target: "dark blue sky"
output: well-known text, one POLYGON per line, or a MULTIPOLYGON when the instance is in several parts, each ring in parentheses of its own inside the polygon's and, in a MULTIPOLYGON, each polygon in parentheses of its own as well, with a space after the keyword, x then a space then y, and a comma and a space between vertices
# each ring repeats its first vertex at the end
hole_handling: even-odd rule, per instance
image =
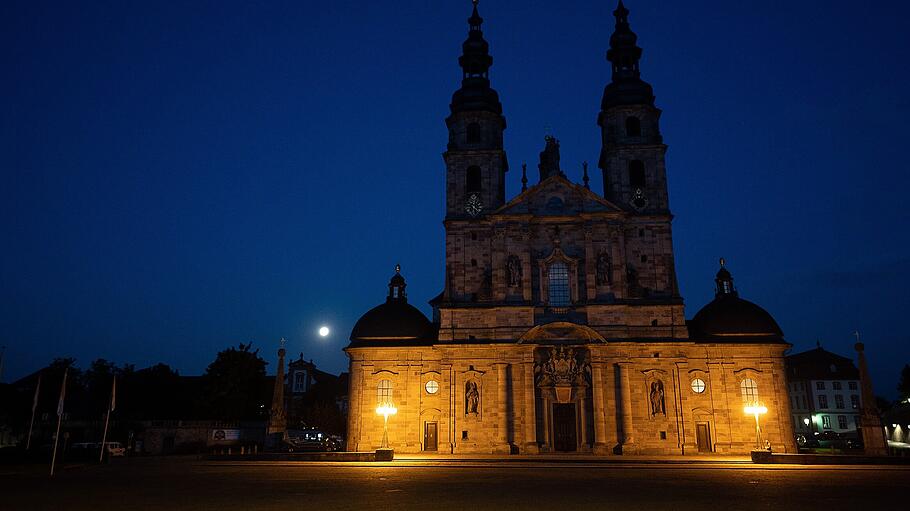
MULTIPOLYGON (((411 301, 421 307, 443 287, 443 160, 449 99, 461 80, 457 60, 467 29, 470 1, 192 2, 56 2, 12 0, 0 4, 0 237, 0 344, 7 345, 6 382, 63 355, 75 356, 83 366, 96 357, 142 365, 163 361, 188 374, 199 374, 221 348, 252 340, 272 353, 281 335, 325 369, 337 372, 347 367, 342 350, 356 317, 382 300, 396 261, 402 263, 411 301), (319 340, 314 331, 324 322, 334 329, 328 340, 319 340)), ((853 330, 862 331, 879 393, 893 396, 899 369, 910 359, 906 311, 910 286, 910 241, 906 147, 910 112, 910 46, 905 27, 910 11, 906 2, 628 1, 632 25, 644 50, 642 76, 653 84, 663 115, 679 280, 689 318, 711 298, 718 256, 726 257, 742 296, 769 309, 797 350, 813 347, 817 338, 829 349, 852 357, 853 330)), ((534 169, 547 127, 561 140, 563 168, 579 181, 582 161, 596 162, 600 147, 596 116, 609 69, 604 57, 613 24, 614 1, 487 0, 480 5, 494 60, 491 76, 507 116, 506 148, 514 170, 507 175, 509 197, 520 188, 520 162, 534 169)), ((592 189, 602 190, 600 171, 593 175, 592 189)))

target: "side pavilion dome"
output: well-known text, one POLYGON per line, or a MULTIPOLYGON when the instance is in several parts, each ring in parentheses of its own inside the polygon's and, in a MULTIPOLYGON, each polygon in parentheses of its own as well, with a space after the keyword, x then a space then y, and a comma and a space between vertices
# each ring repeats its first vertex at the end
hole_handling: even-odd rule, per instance
POLYGON ((761 307, 749 301, 740 298, 733 285, 732 275, 725 267, 725 262, 721 258, 721 267, 717 274, 715 281, 717 285, 715 299, 703 307, 688 323, 690 338, 695 341, 720 342, 724 341, 739 342, 760 342, 785 343, 782 330, 770 314, 761 307))
POLYGON ((389 293, 385 303, 378 305, 367 312, 355 323, 350 336, 351 346, 374 345, 388 345, 393 346, 432 343, 436 337, 436 330, 434 325, 415 307, 407 303, 405 279, 400 275, 400 266, 396 266, 396 273, 391 279, 389 285, 389 293))

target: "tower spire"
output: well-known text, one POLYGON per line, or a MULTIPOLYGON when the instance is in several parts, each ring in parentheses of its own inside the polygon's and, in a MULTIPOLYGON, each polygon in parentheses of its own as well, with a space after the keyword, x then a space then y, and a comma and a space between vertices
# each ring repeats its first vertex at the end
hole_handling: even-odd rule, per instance
POLYGON ((654 105, 653 91, 650 85, 641 80, 639 62, 643 51, 637 44, 637 36, 631 29, 629 22, 629 11, 620 0, 613 14, 615 18, 615 29, 610 38, 610 48, 607 53, 607 60, 612 64, 612 82, 605 88, 602 104, 603 109, 616 105, 637 104, 643 104, 654 105))
POLYGON ((462 86, 454 95, 450 106, 452 113, 463 111, 488 111, 501 114, 502 109, 497 92, 490 87, 489 74, 489 69, 492 65, 493 60, 489 53, 489 46, 483 37, 482 27, 483 19, 478 13, 478 0, 472 0, 473 6, 472 14, 468 19, 469 29, 467 38, 462 46, 463 52, 459 59, 459 63, 463 71, 462 86))

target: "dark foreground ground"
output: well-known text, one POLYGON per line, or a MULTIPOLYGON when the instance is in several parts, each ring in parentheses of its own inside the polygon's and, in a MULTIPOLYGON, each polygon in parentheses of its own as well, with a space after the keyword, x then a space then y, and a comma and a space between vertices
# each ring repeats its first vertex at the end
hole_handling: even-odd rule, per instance
POLYGON ((862 509, 904 509, 910 469, 897 467, 805 467, 781 466, 758 468, 750 464, 580 463, 556 463, 436 462, 398 461, 387 464, 266 463, 256 464, 199 461, 185 458, 131 460, 104 466, 68 467, 51 480, 41 467, 0 467, 0 510, 9 511, 130 509, 135 510, 322 510, 341 509, 374 510, 425 510, 590 509, 697 510, 734 509, 862 509))

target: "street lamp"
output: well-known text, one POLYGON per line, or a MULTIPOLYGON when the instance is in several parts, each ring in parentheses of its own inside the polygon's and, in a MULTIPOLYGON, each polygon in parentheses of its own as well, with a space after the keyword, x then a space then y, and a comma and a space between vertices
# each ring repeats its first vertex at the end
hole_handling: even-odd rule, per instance
POLYGON ((380 404, 376 409, 376 413, 384 417, 384 422, 383 435, 380 449, 390 449, 388 438, 388 419, 390 415, 395 415, 397 412, 397 408, 390 402, 386 402, 380 404))
POLYGON ((759 421, 759 416, 768 412, 767 407, 766 407, 760 403, 754 403, 744 407, 744 412, 750 415, 754 415, 755 419, 756 430, 757 450, 763 450, 761 435, 761 431, 759 421))

